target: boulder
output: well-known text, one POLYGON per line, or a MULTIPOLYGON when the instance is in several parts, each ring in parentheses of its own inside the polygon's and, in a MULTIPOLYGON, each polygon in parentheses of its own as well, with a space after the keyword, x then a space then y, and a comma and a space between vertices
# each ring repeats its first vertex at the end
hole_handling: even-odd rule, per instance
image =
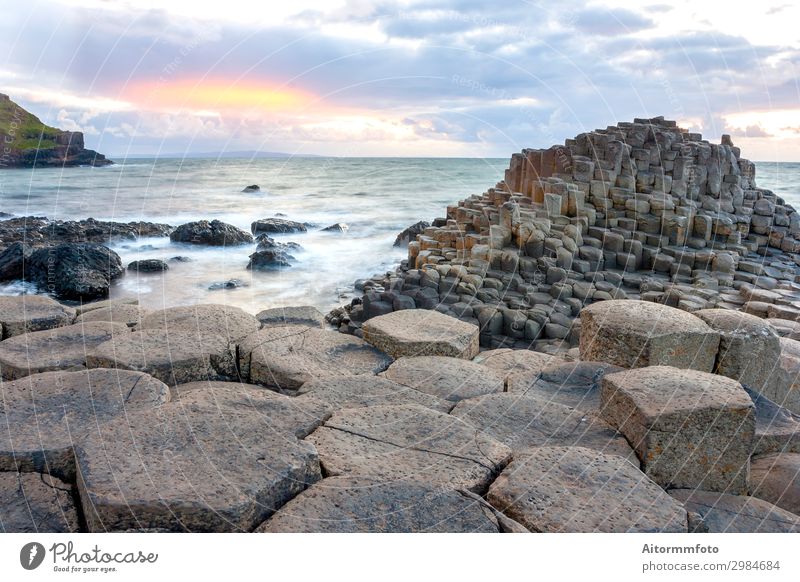
POLYGON ((795 414, 789 410, 780 406, 765 396, 745 387, 755 406, 756 423, 755 430, 755 442, 752 454, 756 455, 769 453, 786 452, 800 453, 800 415, 795 414))
POLYGON ((147 273, 168 271, 169 266, 165 261, 158 259, 146 259, 134 261, 128 264, 128 270, 133 271, 147 273))
POLYGON ((256 184, 251 185, 247 186, 241 191, 244 193, 248 193, 259 192, 260 190, 260 186, 256 184))
POLYGON ((736 380, 693 370, 685 370, 664 366, 655 366, 607 374, 602 380, 601 413, 604 419, 623 434, 635 449, 646 474, 665 488, 693 488, 744 495, 748 489, 748 460, 754 444, 755 406, 747 393, 736 380))
POLYGON ((321 477, 318 458, 312 446, 298 439, 320 423, 318 415, 280 395, 234 383, 230 388, 193 389, 182 392, 177 400, 150 411, 135 411, 104 424, 77 450, 78 486, 89 532, 155 528, 168 531, 215 532, 251 531, 284 504, 321 477))
POLYGON ((475 325, 434 311, 418 309, 420 310, 402 310, 372 318, 364 323, 362 327, 364 339, 379 349, 395 358, 406 356, 445 356, 471 359, 477 355, 479 350, 479 328, 475 325))
POLYGON ((84 300, 108 297, 111 282, 125 273, 119 255, 105 246, 92 243, 64 243, 54 247, 38 249, 30 256, 28 272, 31 281, 37 284, 40 290, 48 292, 65 299, 84 300))
POLYGON ((720 493, 687 489, 674 489, 669 492, 671 496, 683 504, 689 515, 689 533, 800 533, 800 517, 756 497, 732 495, 720 493))
POLYGON ((628 300, 609 300, 593 304, 581 310, 580 359, 606 362, 626 368, 662 365, 711 372, 714 366, 719 344, 719 333, 713 330, 702 320, 684 311, 651 302, 628 300))
POLYGON ((459 358, 436 356, 420 356, 418 357, 402 357, 391 364, 383 374, 385 378, 403 386, 453 402, 482 395, 504 391, 503 378, 487 367, 459 358))
POLYGON ((420 221, 403 230, 396 238, 393 245, 394 247, 398 247, 406 245, 410 242, 416 240, 417 235, 423 234, 424 230, 430 226, 430 223, 424 221, 420 221))
POLYGON ((312 306, 297 306, 293 307, 282 307, 267 309, 256 314, 256 319, 261 323, 263 327, 272 326, 295 325, 302 325, 322 328, 324 325, 324 315, 312 306))
POLYGON ((21 279, 25 278, 26 264, 33 251, 31 247, 27 244, 22 242, 14 242, 0 253, 0 281, 7 281, 21 279))
POLYGON ((75 310, 70 307, 64 306, 48 297, 37 295, 23 295, 19 296, 0 296, 0 326, 2 326, 2 338, 5 339, 16 335, 70 325, 75 318, 75 310))
POLYGON ((232 225, 216 220, 209 221, 202 220, 185 224, 178 227, 170 234, 171 241, 198 245, 219 246, 232 246, 253 243, 253 237, 248 233, 232 225))
POLYGON ((511 457, 511 449, 457 418, 417 405, 396 406, 376 406, 338 411, 322 426, 305 439, 317 448, 325 475, 366 475, 385 481, 403 481, 427 483, 446 489, 466 489, 481 494, 511 457))
POLYGON ((70 372, 46 372, 3 384, 3 398, 0 402, 0 422, 4 428, 0 433, 0 471, 45 472, 66 481, 75 481, 74 448, 81 446, 90 433, 97 430, 99 425, 116 417, 142 408, 147 415, 170 398, 167 385, 142 373, 103 369, 70 372))
POLYGON ((564 532, 630 532, 641 533, 650 532, 679 533, 687 531, 687 515, 681 504, 671 498, 656 484, 624 458, 581 447, 541 447, 532 450, 528 456, 514 460, 501 474, 488 490, 487 499, 494 507, 532 531, 549 533, 564 532))
POLYGON ((142 308, 135 304, 119 303, 113 303, 106 307, 96 309, 92 309, 80 314, 75 320, 75 324, 82 324, 92 322, 110 322, 124 324, 131 328, 141 324, 144 317, 151 312, 142 308))
POLYGON ((79 529, 79 521, 73 498, 73 494, 71 486, 47 474, 33 473, 0 472, 0 533, 77 533, 79 529))
POLYGON ((249 270, 265 271, 281 269, 291 266, 290 260, 294 260, 294 257, 282 250, 271 249, 269 250, 260 250, 249 255, 249 261, 246 267, 249 270))
POLYGON ((297 390, 307 381, 341 375, 374 375, 386 369, 391 362, 390 358, 357 337, 344 335, 331 331, 301 326, 269 327, 250 335, 241 342, 238 348, 239 368, 242 377, 255 384, 260 384, 284 390, 297 390))
POLYGON ((800 515, 800 462, 800 453, 784 452, 754 456, 750 466, 751 473, 752 495, 776 505, 796 515, 800 515))
POLYGON ((340 376, 305 382, 297 391, 299 401, 303 401, 309 398, 326 404, 335 410, 383 405, 416 404, 447 413, 452 409, 453 403, 385 379, 368 375, 340 376))
POLYGON ((636 455, 624 437, 600 418, 596 413, 580 411, 551 401, 539 395, 524 395, 505 393, 498 393, 478 397, 458 403, 450 414, 461 419, 512 448, 515 458, 524 457, 531 448, 546 446, 579 446, 621 456, 638 465, 636 455))
POLYGON ((0 343, 0 374, 4 380, 14 380, 33 374, 57 370, 78 369, 86 366, 86 352, 117 335, 127 335, 129 331, 128 327, 122 323, 99 322, 90 322, 17 335, 0 343))
POLYGON ((500 526, 491 509, 479 501, 458 491, 438 488, 430 485, 404 482, 387 482, 363 476, 338 476, 319 481, 280 509, 273 517, 256 529, 256 532, 303 533, 421 533, 425 532, 454 533, 498 533, 500 526))
POLYGON ((694 312, 695 316, 703 320, 707 325, 720 334, 720 344, 714 372, 731 378, 758 391, 762 391, 775 381, 775 372, 778 367, 781 349, 779 336, 766 321, 750 314, 722 309, 708 309, 694 312))
POLYGON ((530 350, 524 350, 504 348, 482 351, 472 361, 486 366, 498 373, 507 381, 512 376, 521 375, 527 378, 535 378, 545 367, 559 363, 560 359, 550 355, 530 350))
POLYGON ((251 225, 251 232, 255 235, 262 233, 274 233, 278 234, 289 233, 306 232, 307 228, 305 224, 289 220, 278 218, 267 218, 254 221, 251 225))

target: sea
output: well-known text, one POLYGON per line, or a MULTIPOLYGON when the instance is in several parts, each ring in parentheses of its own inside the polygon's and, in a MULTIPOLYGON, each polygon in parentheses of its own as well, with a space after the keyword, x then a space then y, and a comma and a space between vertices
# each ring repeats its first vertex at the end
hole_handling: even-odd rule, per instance
MULTIPOLYGON (((272 307, 310 304, 325 312, 353 297, 353 282, 394 269, 406 255, 405 249, 392 246, 397 234, 412 223, 444 216, 446 207, 474 194, 481 194, 501 180, 508 159, 402 158, 337 158, 295 157, 250 159, 131 159, 108 167, 20 170, 0 170, 0 211, 19 216, 33 215, 65 220, 93 217, 99 220, 164 222, 176 226, 190 221, 218 219, 248 231, 256 219, 285 215, 287 219, 314 224, 307 232, 274 236, 278 240, 295 242, 303 246, 292 266, 278 271, 256 272, 245 269, 255 244, 222 248, 173 243, 166 237, 114 242, 108 245, 120 255, 124 265, 139 259, 188 257, 190 262, 170 262, 168 272, 153 274, 128 272, 111 286, 110 298, 137 298, 141 306, 153 309, 199 303, 219 303, 237 306, 251 313, 272 307), (349 225, 346 233, 325 232, 321 229, 336 222, 349 225), (242 287, 228 289, 215 287, 229 280, 241 280, 242 287), (258 183, 260 192, 244 193, 242 188, 258 183)), ((771 189, 800 210, 800 163, 761 162, 757 164, 757 185, 771 189)), ((29 284, 15 282, 0 286, 0 295, 38 291, 29 284)))
MULTIPOLYGON (((169 271, 152 274, 129 271, 112 285, 110 298, 137 298, 141 306, 152 309, 201 303, 218 303, 237 306, 252 314, 272 306, 311 305, 326 312, 352 298, 354 281, 394 269, 406 255, 405 248, 392 247, 398 233, 415 222, 445 216, 446 207, 474 194, 481 194, 501 180, 507 159, 294 157, 249 159, 132 159, 102 168, 0 169, 0 211, 19 216, 40 216, 64 220, 93 217, 99 220, 164 222, 174 226, 202 219, 218 219, 248 231, 253 220, 277 216, 314 225, 305 233, 275 235, 276 240, 296 242, 302 246, 292 266, 278 271, 258 272, 245 269, 256 244, 221 248, 174 243, 165 237, 113 242, 107 245, 119 254, 124 265, 139 259, 188 257, 190 262, 169 262, 169 271), (340 222, 349 226, 345 233, 323 232, 321 228, 340 222), (230 289, 212 288, 230 280, 240 280, 244 286, 230 289), (250 184, 260 185, 260 192, 246 193, 241 191, 250 184)), ((38 291, 28 283, 14 282, 0 286, 0 295, 38 291)))

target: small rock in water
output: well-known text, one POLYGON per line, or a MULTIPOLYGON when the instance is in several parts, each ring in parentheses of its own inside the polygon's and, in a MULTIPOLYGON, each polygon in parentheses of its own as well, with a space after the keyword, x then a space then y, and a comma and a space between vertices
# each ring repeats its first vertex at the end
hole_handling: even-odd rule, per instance
POLYGON ((168 270, 169 266, 163 261, 159 259, 146 259, 134 261, 128 264, 128 270, 147 273, 162 272, 168 270))
POLYGON ((288 216, 284 213, 278 212, 274 214, 274 217, 280 217, 284 218, 288 216))
POLYGON ((295 258, 283 250, 278 248, 274 249, 259 250, 249 256, 250 260, 247 266, 247 270, 271 270, 283 268, 292 266, 289 261, 295 258))
POLYGON ((291 241, 284 243, 279 242, 266 234, 261 234, 256 237, 257 249, 259 251, 269 250, 282 251, 292 250, 297 251, 301 251, 302 247, 297 243, 291 241))
POLYGON ((342 233, 346 232, 349 228, 348 224, 340 223, 336 223, 322 229, 320 229, 324 232, 338 232, 342 233))
POLYGON ((232 225, 216 220, 208 221, 202 220, 196 222, 188 223, 180 226, 171 233, 170 238, 173 242, 180 242, 199 245, 224 246, 252 243, 254 239, 251 235, 232 225))
POLYGON ((243 287, 247 287, 250 285, 248 283, 240 279, 231 279, 221 282, 216 282, 209 285, 208 290, 234 289, 243 287))
POLYGON ((260 190, 260 186, 256 184, 251 185, 247 186, 242 190, 242 192, 247 193, 259 192, 260 190))
POLYGON ((169 259, 170 262, 191 262, 194 260, 189 257, 185 256, 174 256, 169 259))
POLYGON ((283 233, 306 232, 308 228, 306 224, 278 218, 268 218, 255 221, 251 224, 251 232, 255 235, 262 233, 283 233))
POLYGON ((396 238, 393 246, 397 247, 408 244, 411 240, 416 240, 416 236, 423 233, 425 229, 431 225, 426 221, 420 221, 403 230, 396 238))

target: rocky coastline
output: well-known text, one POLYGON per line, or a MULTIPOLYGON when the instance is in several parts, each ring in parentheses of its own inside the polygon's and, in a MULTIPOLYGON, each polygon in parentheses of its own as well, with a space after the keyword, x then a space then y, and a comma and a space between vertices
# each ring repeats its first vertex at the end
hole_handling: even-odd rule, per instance
MULTIPOLYGON (((717 146, 658 117, 584 134, 556 148, 515 153, 504 181, 480 196, 467 199, 428 226, 419 223, 398 238, 410 254, 397 271, 359 283, 364 296, 325 316, 313 307, 271 308, 252 315, 231 306, 205 304, 150 311, 131 301, 60 302, 41 295, 0 297, 0 377, 2 381, 0 448, 0 511, 6 531, 469 532, 800 532, 800 287, 798 281, 800 217, 784 200, 755 185, 754 168, 726 138, 717 146)), ((79 222, 33 227, 44 249, 97 252, 113 233, 157 232, 189 244, 257 244, 257 253, 288 261, 289 248, 269 237, 270 233, 302 232, 309 224, 256 220, 249 234, 224 223, 202 221, 181 226, 79 222), (74 233, 93 231, 91 242, 74 233)), ((9 249, 33 265, 18 223, 0 224, 0 268, 14 270, 9 249)), ((107 274, 118 266, 107 256, 95 270, 107 274)), ((162 267, 144 262, 135 269, 162 267)))

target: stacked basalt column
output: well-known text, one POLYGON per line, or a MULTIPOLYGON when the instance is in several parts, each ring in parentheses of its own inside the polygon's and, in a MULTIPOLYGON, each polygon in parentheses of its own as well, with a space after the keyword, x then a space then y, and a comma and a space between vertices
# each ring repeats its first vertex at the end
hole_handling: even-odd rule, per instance
POLYGON ((585 304, 605 299, 632 298, 654 301, 691 311, 718 306, 733 307, 734 285, 759 283, 754 269, 736 270, 741 259, 770 267, 771 278, 793 286, 797 274, 800 216, 771 191, 755 186, 755 165, 742 157, 727 135, 715 145, 661 117, 624 123, 580 135, 550 149, 528 149, 513 155, 503 181, 480 196, 474 195, 447 209, 446 218, 437 220, 408 245, 408 258, 397 271, 372 281, 361 302, 333 320, 345 331, 356 333, 363 320, 395 310, 409 308, 435 309, 481 325, 483 345, 547 348, 549 344, 577 341, 577 314, 585 304))

